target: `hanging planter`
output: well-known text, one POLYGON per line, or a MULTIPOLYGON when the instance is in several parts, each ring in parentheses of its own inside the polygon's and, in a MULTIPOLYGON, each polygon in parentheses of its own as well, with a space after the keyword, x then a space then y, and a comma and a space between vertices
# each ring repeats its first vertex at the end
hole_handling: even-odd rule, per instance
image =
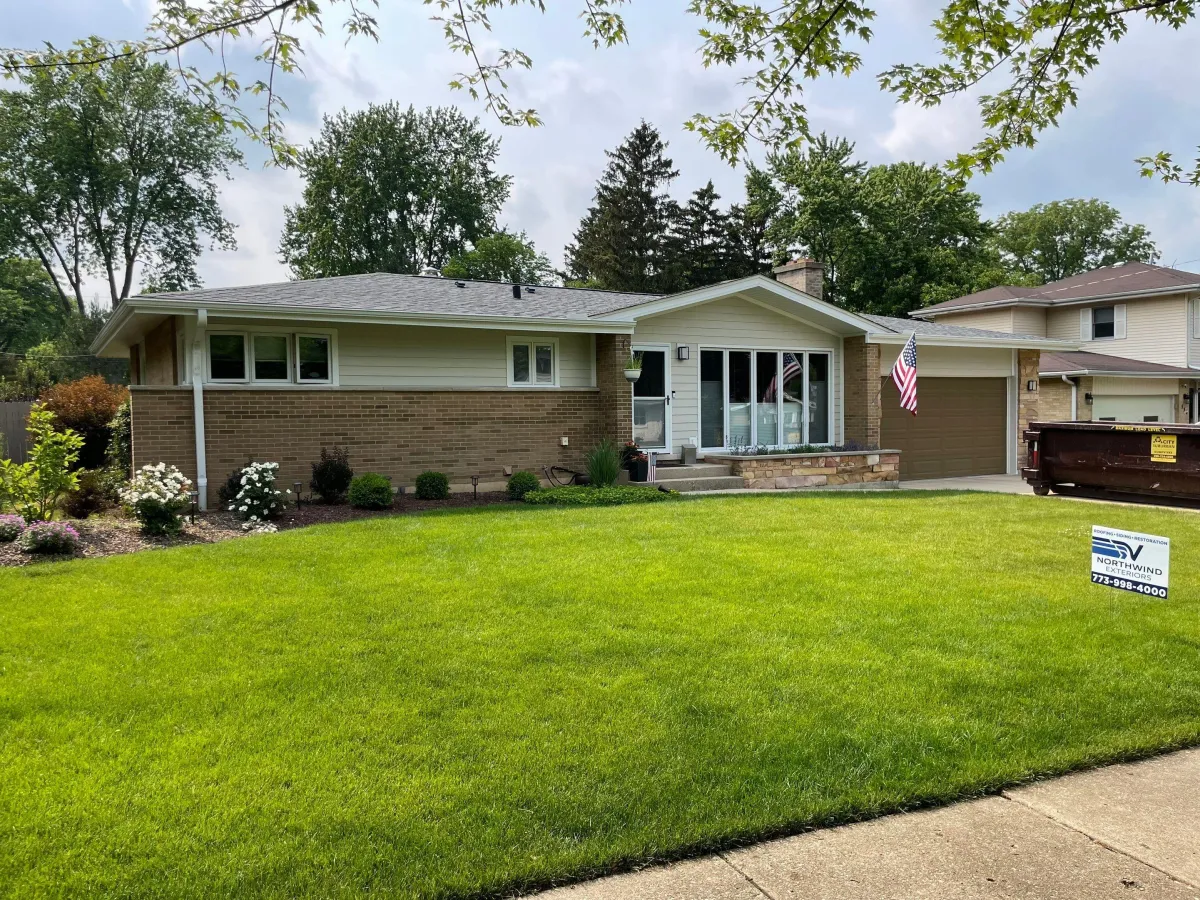
POLYGON ((642 355, 639 353, 632 353, 625 364, 624 373, 625 378, 631 383, 637 382, 640 377, 642 369, 642 355))

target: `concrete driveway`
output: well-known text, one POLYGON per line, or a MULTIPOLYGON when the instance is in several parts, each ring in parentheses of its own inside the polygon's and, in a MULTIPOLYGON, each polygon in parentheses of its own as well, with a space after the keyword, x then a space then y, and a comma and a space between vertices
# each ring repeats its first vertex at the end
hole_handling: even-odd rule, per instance
POLYGON ((921 480, 902 480, 900 486, 901 490, 964 490, 1003 493, 1024 494, 1032 494, 1032 488, 1017 475, 987 475, 981 476, 921 480))

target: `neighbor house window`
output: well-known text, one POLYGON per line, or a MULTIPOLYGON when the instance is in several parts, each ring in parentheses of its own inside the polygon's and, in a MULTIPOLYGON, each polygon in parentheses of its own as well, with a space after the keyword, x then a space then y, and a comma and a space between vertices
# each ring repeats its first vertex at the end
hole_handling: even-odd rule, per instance
POLYGON ((557 383, 556 358, 556 345, 555 341, 517 340, 509 340, 509 386, 554 387, 557 383))
POLYGON ((330 338, 325 335, 297 335, 298 380, 302 383, 324 383, 330 381, 331 365, 331 347, 330 338))
POLYGON ((1092 340, 1115 338, 1116 329, 1115 307, 1099 307, 1092 310, 1092 340))
POLYGON ((290 369, 288 347, 289 343, 288 336, 283 334, 260 334, 253 336, 252 344, 253 352, 253 380, 257 382, 288 382, 290 369))
POLYGON ((247 380, 246 347, 245 334, 221 334, 209 334, 210 366, 209 378, 213 381, 239 382, 247 380))

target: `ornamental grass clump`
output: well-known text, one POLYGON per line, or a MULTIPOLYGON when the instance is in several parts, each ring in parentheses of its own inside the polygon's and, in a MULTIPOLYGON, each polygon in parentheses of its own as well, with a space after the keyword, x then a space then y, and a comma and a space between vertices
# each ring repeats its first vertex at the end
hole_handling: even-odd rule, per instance
POLYGON ((49 522, 41 521, 30 524, 20 536, 20 546, 23 551, 34 554, 57 555, 72 553, 78 548, 80 541, 79 533, 71 526, 62 522, 49 522))
POLYGON ((157 464, 148 464, 137 471, 127 487, 120 494, 121 501, 139 521, 143 533, 152 536, 175 535, 181 533, 183 525, 181 514, 188 506, 192 482, 175 467, 161 462, 157 464))
MULTIPOLYGON (((243 530, 250 531, 281 515, 285 505, 285 493, 274 487, 280 464, 267 462, 250 462, 242 471, 240 482, 241 488, 228 508, 238 514, 244 521, 243 530)), ((292 494, 289 489, 286 494, 292 494)))
POLYGON ((21 535, 25 528, 25 522, 20 516, 14 515, 0 515, 0 543, 11 543, 21 535))

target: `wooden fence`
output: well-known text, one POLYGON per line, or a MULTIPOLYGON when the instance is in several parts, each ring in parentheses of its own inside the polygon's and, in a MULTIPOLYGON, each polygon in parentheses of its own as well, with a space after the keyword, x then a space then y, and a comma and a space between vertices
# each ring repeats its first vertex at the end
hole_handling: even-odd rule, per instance
POLYGON ((27 457, 26 422, 31 405, 29 401, 0 401, 0 458, 9 458, 19 463, 25 462, 27 457))

